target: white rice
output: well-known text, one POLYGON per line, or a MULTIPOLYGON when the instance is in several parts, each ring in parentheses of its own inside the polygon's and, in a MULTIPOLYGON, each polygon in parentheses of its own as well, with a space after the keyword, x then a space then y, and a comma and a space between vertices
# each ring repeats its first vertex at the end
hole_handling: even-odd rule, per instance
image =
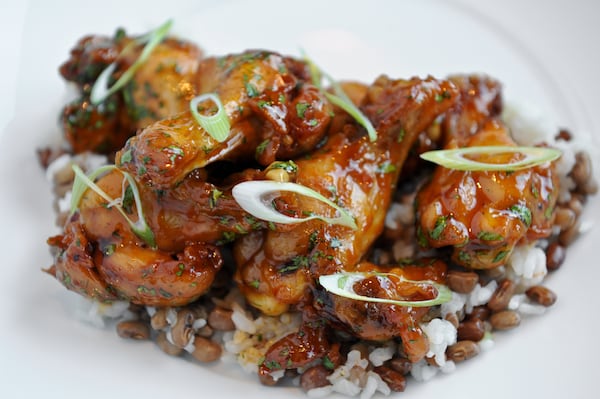
POLYGON ((87 173, 97 169, 100 167, 108 164, 107 156, 90 152, 85 152, 75 155, 66 153, 59 156, 48 165, 46 169, 46 178, 49 182, 53 182, 56 174, 69 167, 74 164, 79 166, 87 173))
POLYGON ((177 311, 173 308, 168 308, 166 312, 166 316, 165 317, 167 322, 170 326, 174 326, 176 324, 177 318, 177 311))
POLYGON ((524 294, 516 294, 511 297, 511 298, 507 307, 510 310, 518 310, 519 308, 526 299, 526 295, 524 294))
POLYGON ((551 116, 530 103, 510 101, 505 104, 502 117, 506 124, 510 127, 512 136, 519 145, 536 145, 545 143, 562 151, 562 156, 556 163, 556 169, 560 179, 560 186, 559 201, 564 202, 570 199, 570 191, 576 186, 569 174, 575 163, 575 153, 582 151, 588 152, 592 161, 592 169, 598 170, 599 165, 594 163, 600 159, 600 149, 589 132, 579 131, 574 135, 570 141, 556 140, 556 136, 559 131, 559 124, 552 120, 551 116))
MULTIPOLYGON (((231 302, 226 299, 225 303, 233 309, 232 317, 236 330, 223 333, 222 343, 226 353, 237 361, 246 372, 254 374, 258 373, 258 365, 271 345, 288 334, 298 331, 301 320, 301 314, 283 314, 279 317, 261 316, 254 319, 250 313, 246 311, 240 302, 231 302)), ((271 376, 276 380, 283 376, 283 372, 279 374, 272 373, 271 376)), ((227 298, 243 301, 239 295, 232 295, 227 298)))
POLYGON ((456 366, 455 362, 450 360, 446 361, 444 365, 439 367, 434 366, 430 365, 424 360, 414 364, 411 370, 411 375, 416 381, 423 382, 429 381, 439 373, 448 374, 456 370, 456 366))
POLYGON ((465 306, 465 310, 467 314, 471 313, 474 307, 486 304, 491 298, 498 286, 497 282, 495 280, 491 280, 488 284, 482 287, 478 282, 475 287, 471 293, 467 296, 465 306))
POLYGON ((437 364, 442 368, 446 362, 446 349, 457 341, 457 330, 452 323, 444 319, 439 319, 435 318, 428 323, 421 324, 421 328, 428 338, 429 344, 429 351, 426 356, 430 358, 434 358, 437 364))
POLYGON ((308 396, 313 398, 329 396, 333 393, 338 393, 349 396, 360 396, 361 399, 368 399, 378 392, 386 396, 390 394, 391 390, 378 374, 368 369, 369 365, 369 361, 361 357, 361 353, 357 350, 352 350, 348 353, 346 363, 337 367, 331 375, 327 377, 331 385, 312 389, 307 392, 308 396))
POLYGON ((369 354, 369 361, 376 367, 383 365, 385 361, 392 359, 397 350, 396 346, 393 341, 389 341, 384 346, 373 349, 369 354))
POLYGON ((237 330, 245 332, 249 334, 256 334, 256 327, 254 322, 249 314, 247 314, 245 310, 238 304, 234 302, 233 309, 232 320, 237 330))
POLYGON ((547 274, 546 259, 546 254, 542 249, 531 244, 532 245, 522 245, 515 247, 507 263, 507 277, 514 281, 521 290, 541 283, 547 274))
POLYGON ((70 165, 74 156, 70 154, 66 153, 53 160, 47 167, 45 173, 46 180, 51 183, 54 183, 54 178, 57 173, 70 165))
POLYGON ((129 302, 125 301, 115 301, 111 303, 105 303, 89 299, 79 295, 77 295, 74 303, 76 304, 75 315, 78 319, 91 324, 96 327, 100 328, 104 328, 111 322, 135 317, 132 312, 129 311, 129 302))
MULTIPOLYGON (((66 153, 59 156, 47 166, 45 173, 47 181, 54 186, 62 184, 71 184, 68 182, 63 182, 65 173, 71 174, 71 165, 78 165, 84 172, 88 174, 100 167, 108 164, 108 160, 106 156, 89 152, 85 152, 80 154, 74 155, 66 153), (58 176, 63 176, 62 179, 58 176)), ((71 190, 67 190, 62 197, 55 198, 55 203, 58 213, 61 214, 70 212, 71 206, 71 199, 72 195, 71 190)))

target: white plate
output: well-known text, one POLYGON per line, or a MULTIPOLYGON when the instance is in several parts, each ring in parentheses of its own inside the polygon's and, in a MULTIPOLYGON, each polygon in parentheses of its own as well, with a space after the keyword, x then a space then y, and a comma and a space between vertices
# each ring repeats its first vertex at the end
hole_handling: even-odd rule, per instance
MULTIPOLYGON (((442 76, 455 72, 486 72, 504 81, 507 97, 535 103, 561 124, 578 133, 595 129, 588 114, 600 107, 597 71, 600 67, 593 39, 600 37, 600 30, 592 17, 600 11, 597 3, 507 1, 503 2, 373 1, 341 2, 256 0, 248 3, 195 1, 144 2, 106 1, 96 3, 32 1, 26 15, 18 72, 15 115, 0 140, 0 182, 3 194, 0 200, 0 291, 5 307, 0 330, 0 397, 70 398, 191 397, 256 398, 305 397, 298 388, 265 388, 254 379, 219 363, 208 367, 165 355, 151 342, 131 342, 118 338, 114 331, 95 328, 78 320, 73 313, 76 296, 39 270, 52 263, 44 240, 54 232, 49 189, 35 157, 35 150, 58 135, 57 116, 63 101, 64 85, 56 70, 76 40, 86 33, 111 33, 121 25, 133 32, 142 32, 162 22, 167 15, 176 17, 176 31, 196 41, 213 55, 261 47, 297 55, 301 46, 335 77, 368 80, 383 72, 393 77, 430 74, 442 76)), ((531 397, 557 398, 593 396, 600 344, 597 334, 600 297, 596 292, 600 274, 594 246, 600 241, 600 231, 596 226, 570 249, 565 266, 549 278, 547 284, 560 295, 557 304, 544 316, 527 319, 519 329, 498 335, 496 348, 458 366, 457 371, 425 384, 410 381, 403 397, 424 398, 485 395, 488 399, 531 397)), ((592 220, 600 216, 597 197, 590 202, 585 215, 592 220)))

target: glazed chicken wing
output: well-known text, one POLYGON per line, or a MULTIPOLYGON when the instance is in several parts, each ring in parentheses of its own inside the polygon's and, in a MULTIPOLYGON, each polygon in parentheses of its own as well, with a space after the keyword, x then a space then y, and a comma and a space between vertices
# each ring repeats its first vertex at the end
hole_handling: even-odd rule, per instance
MULTIPOLYGON (((98 301, 127 300, 133 303, 154 306, 177 306, 191 302, 207 291, 223 263, 220 252, 216 246, 196 241, 186 241, 179 251, 167 251, 151 247, 134 233, 125 218, 113 207, 108 207, 106 200, 89 189, 81 199, 79 210, 67 223, 63 234, 49 239, 49 244, 58 249, 54 265, 49 271, 68 288, 98 301)), ((101 178, 98 184, 105 193, 114 198, 120 197, 123 185, 123 177, 120 171, 114 171, 101 178)))
POLYGON ((196 94, 196 79, 202 54, 199 48, 188 42, 172 38, 168 38, 156 46, 125 87, 98 104, 93 104, 90 100, 91 88, 101 72, 114 62, 118 64, 113 76, 117 80, 139 57, 144 44, 137 45, 132 51, 122 52, 136 38, 127 36, 120 30, 114 37, 96 36, 87 36, 81 39, 71 51, 71 57, 60 68, 60 73, 67 81, 75 83, 81 96, 69 104, 64 108, 61 118, 64 134, 74 153, 89 151, 109 153, 120 149, 129 137, 137 131, 151 123, 185 110, 190 100, 196 94))
MULTIPOLYGON (((218 95, 231 124, 230 136, 223 142, 218 142, 202 128, 189 110, 151 125, 130 139, 124 149, 118 154, 117 162, 123 168, 155 187, 169 187, 178 183, 192 170, 203 167, 217 160, 241 162, 256 161, 265 167, 277 159, 287 160, 298 156, 313 148, 323 137, 331 119, 331 106, 322 93, 310 83, 308 68, 304 63, 267 51, 250 51, 242 54, 203 60, 198 73, 198 93, 214 93, 218 95)), ((200 106, 210 109, 214 104, 210 101, 200 106)))
MULTIPOLYGON (((267 223, 259 220, 242 210, 231 195, 231 187, 239 182, 266 178, 263 171, 250 170, 230 176, 227 182, 218 186, 204 180, 201 171, 192 172, 179 186, 166 190, 159 190, 137 183, 145 220, 153 234, 154 248, 135 234, 122 215, 91 190, 87 191, 80 202, 79 209, 68 221, 62 234, 49 240, 49 244, 59 250, 51 271, 66 287, 89 297, 105 301, 123 298, 134 303, 156 306, 175 306, 189 303, 208 290, 222 263, 220 246, 232 241, 238 236, 267 228, 267 223)), ((124 180, 121 171, 114 171, 99 178, 95 184, 111 198, 117 198, 122 195, 124 180)), ((136 204, 126 200, 123 206, 130 216, 136 215, 136 204)))
MULTIPOLYGON (((421 245, 436 248, 453 246, 452 258, 454 262, 467 268, 488 269, 504 264, 516 244, 550 236, 553 222, 553 211, 558 195, 558 178, 551 163, 527 169, 509 172, 493 171, 460 171, 437 167, 431 180, 417 195, 418 240, 421 245)), ((457 77, 453 80, 461 87, 461 100, 458 106, 449 113, 445 122, 446 148, 454 148, 493 145, 515 146, 508 129, 497 115, 500 111, 498 86, 494 81, 473 77, 469 78, 457 77)), ((491 163, 507 162, 518 159, 516 154, 483 155, 481 161, 491 163)))

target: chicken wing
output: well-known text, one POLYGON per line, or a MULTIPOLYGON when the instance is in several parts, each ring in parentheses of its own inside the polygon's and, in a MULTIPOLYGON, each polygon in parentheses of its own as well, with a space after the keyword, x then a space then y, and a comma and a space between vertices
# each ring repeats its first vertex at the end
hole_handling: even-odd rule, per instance
MULTIPOLYGON (((191 302, 207 291, 223 263, 219 249, 213 245, 196 241, 187 241, 179 251, 166 251, 159 248, 151 248, 133 232, 125 218, 113 207, 107 206, 106 200, 93 191, 88 189, 84 194, 79 205, 79 212, 74 214, 67 223, 63 234, 49 239, 49 244, 58 249, 53 267, 49 271, 68 288, 91 298, 102 301, 127 300, 133 303, 154 306, 177 306, 191 302)), ((109 197, 118 198, 122 193, 123 177, 120 171, 114 171, 100 178, 98 185, 109 197)), ((132 215, 136 209, 131 209, 132 215)))
MULTIPOLYGON (((165 188, 177 184, 192 170, 203 167, 217 160, 242 162, 255 161, 265 166, 277 159, 287 160, 298 156, 313 148, 324 136, 331 119, 331 106, 323 94, 311 84, 307 66, 302 62, 270 52, 262 51, 251 51, 240 54, 207 59, 200 65, 198 76, 198 93, 214 93, 218 95, 231 124, 230 134, 224 142, 218 142, 201 127, 189 110, 151 125, 129 140, 117 157, 117 164, 155 187, 165 188)), ((209 108, 215 106, 209 102, 200 105, 209 108)))
POLYGON ((190 42, 169 38, 158 44, 125 87, 98 104, 93 104, 90 99, 91 88, 101 72, 113 62, 118 62, 114 75, 117 79, 137 60, 144 45, 138 45, 133 51, 123 52, 124 48, 136 38, 127 36, 119 30, 114 37, 98 36, 87 36, 81 39, 71 51, 71 57, 59 68, 64 80, 75 83, 81 96, 64 107, 61 117, 64 134, 74 153, 92 151, 102 153, 114 152, 122 147, 128 138, 138 130, 149 124, 185 110, 197 91, 197 79, 198 69, 202 56, 201 50, 190 42))
MULTIPOLYGON (((460 171, 437 167, 431 180, 417 195, 418 241, 423 246, 436 248, 453 246, 452 260, 459 265, 476 269, 489 269, 504 264, 518 242, 539 239, 550 235, 554 216, 553 211, 558 195, 558 178, 552 164, 544 164, 532 168, 510 172, 486 171, 460 171)), ((493 145, 515 146, 508 129, 497 115, 501 109, 499 85, 492 81, 474 77, 468 78, 457 78, 455 80, 461 89, 461 100, 458 106, 450 112, 445 121, 446 148, 454 148, 493 145)), ((510 162, 515 155, 499 154, 482 156, 482 162, 510 162)))

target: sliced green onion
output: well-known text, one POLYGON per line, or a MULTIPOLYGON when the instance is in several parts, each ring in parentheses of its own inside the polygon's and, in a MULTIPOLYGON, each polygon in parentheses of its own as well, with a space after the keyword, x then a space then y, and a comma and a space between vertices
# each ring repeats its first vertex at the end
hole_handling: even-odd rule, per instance
POLYGON ((482 146, 478 147, 470 147, 455 149, 429 151, 420 155, 422 159, 429 161, 450 169, 466 171, 514 171, 528 168, 558 159, 561 155, 561 151, 554 148, 514 146, 482 146), (505 153, 519 153, 525 155, 524 159, 510 163, 489 163, 481 162, 465 158, 465 155, 485 155, 502 154, 505 153))
POLYGON ((302 51, 303 58, 308 66, 313 84, 320 90, 321 90, 330 102, 341 108, 349 114, 362 126, 367 130, 370 141, 376 141, 377 137, 377 132, 371 122, 349 98, 343 90, 339 83, 321 69, 302 51), (334 94, 325 91, 321 83, 322 76, 331 84, 334 94))
POLYGON ((147 223, 143 212, 141 198, 136 182, 130 174, 119 169, 114 165, 108 165, 101 167, 87 176, 78 165, 71 165, 75 175, 75 179, 73 185, 71 200, 71 213, 75 212, 79 206, 82 197, 86 190, 90 189, 107 201, 107 208, 115 207, 127 221, 131 229, 136 235, 150 246, 156 248, 155 238, 153 233, 147 223), (93 181, 102 174, 113 170, 118 170, 123 174, 124 178, 121 197, 113 199, 93 181), (133 194, 138 216, 138 220, 134 223, 123 209, 122 205, 126 194, 126 187, 125 182, 127 182, 133 194))
POLYGON ((233 187, 232 194, 237 203, 247 212, 259 219, 276 223, 285 224, 291 224, 302 223, 309 220, 318 219, 330 224, 335 224, 349 227, 355 230, 358 228, 353 216, 344 209, 317 192, 305 186, 296 183, 267 181, 248 181, 240 183, 233 187), (313 214, 303 218, 295 218, 284 215, 277 211, 272 205, 272 200, 281 192, 291 192, 315 199, 333 208, 338 212, 339 216, 332 218, 320 215, 313 214))
POLYGON ((428 280, 416 281, 405 279, 401 276, 390 273, 356 272, 351 273, 346 272, 327 275, 319 276, 319 282, 325 289, 333 294, 347 298, 360 301, 393 304, 401 306, 423 307, 435 306, 450 301, 452 293, 447 286, 428 280), (425 285, 432 286, 436 291, 436 297, 432 299, 418 301, 400 300, 388 298, 370 297, 357 294, 354 290, 354 284, 365 279, 374 276, 386 278, 393 277, 397 278, 402 283, 406 283, 418 285, 425 285))
POLYGON ((218 95, 213 93, 207 93, 193 98, 190 102, 190 110, 194 118, 210 136, 219 142, 225 141, 229 135, 230 131, 230 122, 227 114, 218 95), (217 107, 217 111, 212 115, 208 116, 200 114, 198 111, 198 104, 207 100, 211 100, 217 107))
POLYGON ((157 45, 165 38, 172 25, 172 20, 169 20, 154 30, 130 42, 120 53, 119 57, 129 52, 138 45, 146 43, 139 57, 120 77, 113 85, 112 87, 108 87, 109 80, 115 70, 117 65, 116 61, 112 63, 106 68, 102 72, 98 77, 93 86, 90 95, 90 100, 92 104, 97 105, 119 90, 129 82, 143 63, 145 63, 149 56, 157 45))
POLYGON ((87 176, 85 174, 78 165, 72 165, 72 168, 75 174, 75 177, 71 193, 71 198, 70 215, 73 215, 77 210, 83 194, 90 188, 107 200, 112 201, 96 184, 92 182, 100 175, 111 170, 111 165, 107 165, 99 168, 87 176), (92 181, 91 185, 87 183, 92 181), (96 189, 92 188, 96 186, 96 189))
POLYGON ((338 96, 325 92, 324 94, 332 104, 339 106, 351 116, 361 125, 367 130, 369 137, 370 141, 372 142, 376 141, 377 137, 377 132, 370 121, 350 100, 346 100, 338 96))

